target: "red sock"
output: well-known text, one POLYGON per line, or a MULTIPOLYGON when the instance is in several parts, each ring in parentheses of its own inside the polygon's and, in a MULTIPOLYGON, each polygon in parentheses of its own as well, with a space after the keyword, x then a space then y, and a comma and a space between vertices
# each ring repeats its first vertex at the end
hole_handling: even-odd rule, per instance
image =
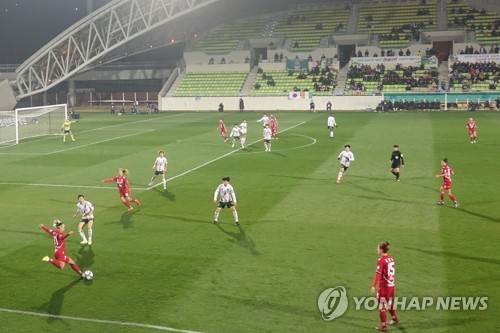
POLYGON ((59 269, 61 269, 61 264, 58 260, 54 259, 50 259, 49 262, 59 269))
POLYGON ((379 310, 379 315, 382 326, 386 326, 387 317, 386 310, 387 309, 383 308, 379 310))
POLYGON ((396 310, 395 312, 394 308, 391 307, 389 310, 390 314, 391 314, 392 318, 393 321, 398 322, 398 317, 397 319, 396 310))
POLYGON ((444 194, 440 194, 440 201, 444 201, 444 194))
POLYGON ((456 200, 456 199, 454 195, 450 195, 449 197, 454 203, 456 200))
POLYGON ((83 273, 76 264, 70 264, 71 267, 77 274, 81 276, 83 273))
POLYGON ((129 208, 131 207, 129 203, 125 201, 125 202, 122 203, 129 208))

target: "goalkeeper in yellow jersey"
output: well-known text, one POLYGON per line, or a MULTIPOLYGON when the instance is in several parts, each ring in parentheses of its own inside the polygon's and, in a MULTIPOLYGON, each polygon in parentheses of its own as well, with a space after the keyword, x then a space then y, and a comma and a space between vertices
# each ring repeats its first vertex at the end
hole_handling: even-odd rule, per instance
POLYGON ((72 121, 68 119, 66 119, 62 125, 61 130, 62 133, 63 131, 63 142, 66 142, 66 136, 69 134, 71 137, 72 141, 75 141, 73 134, 71 130, 71 124, 78 121, 72 121))

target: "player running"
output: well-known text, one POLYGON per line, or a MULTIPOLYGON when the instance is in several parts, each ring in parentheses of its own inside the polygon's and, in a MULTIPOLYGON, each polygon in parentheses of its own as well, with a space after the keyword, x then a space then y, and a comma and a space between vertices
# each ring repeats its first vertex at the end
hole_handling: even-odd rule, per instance
POLYGON ((165 155, 165 152, 161 149, 158 153, 158 157, 156 158, 154 163, 153 166, 154 173, 151 178, 149 184, 148 182, 148 186, 152 186, 153 182, 157 176, 161 174, 162 178, 162 182, 164 190, 166 190, 166 180, 165 175, 167 171, 167 167, 168 163, 167 158, 163 155, 165 155))
POLYGON ((393 258, 388 254, 390 243, 388 241, 378 244, 377 251, 380 257, 377 263, 376 274, 371 289, 371 293, 374 293, 378 284, 377 298, 379 305, 379 315, 381 323, 381 327, 375 327, 379 331, 387 332, 387 310, 391 313, 392 319, 389 323, 389 325, 399 324, 399 320, 396 314, 393 303, 395 291, 395 263, 393 258))
POLYGON ((263 139, 265 148, 265 152, 270 152, 271 150, 271 146, 272 132, 268 124, 266 124, 263 130, 263 139))
POLYGON ((77 208, 73 218, 75 218, 79 212, 81 215, 81 220, 78 225, 78 232, 82 239, 83 240, 79 243, 83 245, 89 244, 87 245, 92 245, 93 228, 94 218, 94 208, 91 202, 85 200, 84 195, 80 194, 78 197, 78 201, 76 205, 77 208), (82 229, 87 224, 88 234, 88 241, 82 229))
POLYGON ((236 225, 240 225, 236 208, 237 202, 235 193, 233 187, 229 184, 230 180, 230 176, 222 178, 223 183, 218 186, 214 193, 213 201, 217 204, 217 198, 220 198, 216 209, 214 215, 214 219, 213 223, 216 224, 218 223, 218 219, 221 209, 227 207, 231 209, 236 225))
POLYGON ((241 132, 241 141, 242 147, 244 147, 246 143, 246 139, 247 135, 248 125, 246 120, 242 120, 244 121, 239 125, 241 132))
POLYGON ((391 154, 390 161, 392 162, 391 166, 390 171, 395 177, 395 181, 400 181, 400 167, 404 166, 404 160, 403 155, 399 150, 398 144, 393 146, 393 151, 391 154))
POLYGON ((338 126, 332 112, 331 112, 328 118, 327 119, 327 128, 330 132, 330 139, 334 139, 334 128, 338 126))
POLYGON ((232 137, 232 147, 234 147, 235 143, 236 140, 240 141, 241 147, 243 148, 244 146, 242 141, 241 138, 242 137, 241 130, 238 124, 236 123, 235 123, 233 128, 232 128, 230 136, 232 137))
POLYGON ((340 170, 338 174, 337 183, 340 184, 343 176, 347 170, 350 165, 351 162, 355 160, 354 155, 350 150, 350 145, 348 144, 344 146, 344 150, 338 155, 338 160, 340 160, 340 170))
POLYGON ((120 198, 123 203, 128 209, 128 211, 132 211, 134 208, 128 202, 133 202, 140 206, 140 201, 136 199, 130 198, 130 184, 125 176, 125 175, 129 173, 127 169, 123 169, 119 168, 117 176, 108 179, 102 180, 103 183, 116 182, 119 192, 120 198))
POLYGON ((223 118, 220 118, 219 122, 218 129, 220 132, 222 139, 223 137, 224 142, 227 142, 228 139, 226 134, 227 132, 227 131, 223 118))
POLYGON ((447 195, 454 204, 454 208, 458 208, 459 204, 455 197, 451 192, 452 185, 452 181, 451 177, 454 173, 453 169, 448 165, 448 158, 443 158, 441 162, 442 169, 441 174, 437 175, 436 174, 436 178, 443 177, 443 183, 440 188, 440 200, 437 204, 442 206, 444 203, 444 194, 447 190, 447 195))
POLYGON ((69 135, 74 143, 75 140, 73 134, 71 130, 71 124, 76 122, 78 121, 72 121, 66 118, 62 125, 61 130, 62 133, 63 131, 63 142, 66 142, 66 136, 69 135))
POLYGON ((468 130, 470 138, 470 142, 471 144, 476 143, 476 139, 477 133, 476 134, 477 127, 476 123, 473 118, 469 118, 469 120, 466 125, 466 127, 468 130))
POLYGON ((48 233, 53 239, 55 249, 54 254, 55 259, 49 258, 49 256, 42 257, 42 261, 48 262, 50 263, 59 269, 63 269, 67 262, 71 267, 79 276, 83 277, 84 274, 77 265, 72 259, 66 256, 66 250, 65 239, 71 235, 74 231, 64 234, 65 227, 64 223, 57 219, 53 221, 53 226, 57 229, 53 230, 46 227, 42 224, 39 225, 41 229, 48 233))
POLYGON ((272 138, 277 140, 278 138, 278 122, 276 117, 272 114, 270 116, 269 123, 272 135, 272 138))

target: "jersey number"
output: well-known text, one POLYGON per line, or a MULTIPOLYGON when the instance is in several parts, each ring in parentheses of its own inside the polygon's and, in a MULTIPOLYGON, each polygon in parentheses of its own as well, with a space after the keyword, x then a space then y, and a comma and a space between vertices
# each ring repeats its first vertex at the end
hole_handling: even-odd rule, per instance
POLYGON ((395 271, 394 262, 390 262, 389 264, 388 262, 388 268, 387 273, 389 277, 393 277, 395 275, 395 271))

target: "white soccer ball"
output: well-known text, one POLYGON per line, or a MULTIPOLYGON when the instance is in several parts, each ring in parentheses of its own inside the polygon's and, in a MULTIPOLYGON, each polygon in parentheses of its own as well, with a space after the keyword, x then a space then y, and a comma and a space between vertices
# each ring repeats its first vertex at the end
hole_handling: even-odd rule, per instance
POLYGON ((89 281, 93 279, 93 275, 92 271, 88 270, 84 272, 84 278, 89 281))

